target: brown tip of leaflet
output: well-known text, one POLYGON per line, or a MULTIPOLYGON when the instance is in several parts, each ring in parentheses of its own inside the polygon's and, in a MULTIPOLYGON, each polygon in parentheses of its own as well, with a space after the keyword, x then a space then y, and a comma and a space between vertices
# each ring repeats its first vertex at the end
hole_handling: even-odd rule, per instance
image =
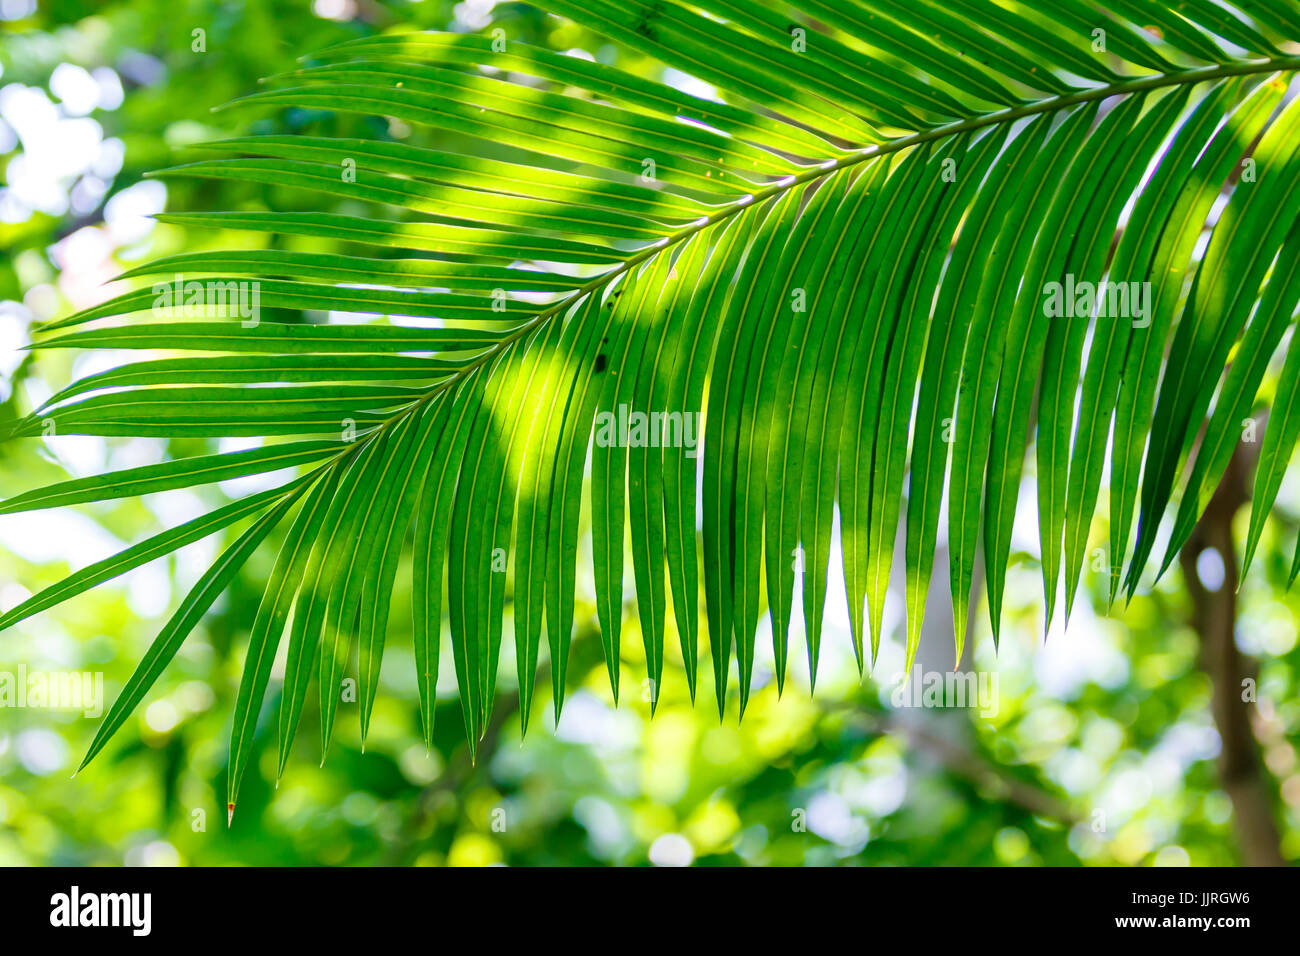
POLYGON ((233 820, 233 815, 235 808, 235 803, 228 803, 227 811, 228 809, 228 827, 230 826, 233 820))

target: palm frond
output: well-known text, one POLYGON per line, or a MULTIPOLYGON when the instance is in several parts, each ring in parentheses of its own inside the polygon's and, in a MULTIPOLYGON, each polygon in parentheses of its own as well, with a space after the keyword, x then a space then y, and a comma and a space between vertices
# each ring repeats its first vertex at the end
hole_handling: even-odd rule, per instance
MULTIPOLYGON (((917 648, 945 496, 957 653, 961 654, 980 539, 996 641, 1025 452, 1034 436, 1047 621, 1063 581, 1067 617, 1077 592, 1108 456, 1110 595, 1133 594, 1153 554, 1162 517, 1180 499, 1161 571, 1182 545, 1221 475, 1300 297, 1300 101, 1287 95, 1299 64, 1300 17, 1286 1, 1058 0, 1050 14, 990 0, 655 0, 548 0, 542 5, 714 88, 698 95, 583 59, 476 35, 404 34, 355 41, 324 52, 231 106, 243 110, 293 107, 388 118, 435 132, 439 149, 386 139, 250 136, 206 145, 215 157, 161 172, 308 192, 343 214, 238 210, 167 214, 170 223, 312 239, 312 245, 179 254, 133 270, 123 278, 163 280, 46 326, 35 347, 200 352, 133 363, 77 381, 0 435, 293 436, 294 441, 65 483, 0 504, 5 511, 107 499, 304 463, 300 478, 140 544, 5 614, 0 627, 245 516, 256 518, 186 598, 107 717, 87 759, 119 728, 216 595, 275 526, 289 522, 252 628, 232 733, 229 798, 233 810, 280 641, 289 633, 279 723, 282 769, 316 672, 327 747, 346 661, 357 648, 363 736, 374 702, 394 576, 409 534, 413 561, 415 661, 426 740, 430 739, 444 613, 470 748, 485 734, 495 690, 505 605, 512 602, 521 713, 526 727, 545 632, 557 716, 565 695, 584 484, 588 487, 597 614, 613 692, 617 697, 627 535, 653 705, 662 676, 670 609, 693 699, 698 665, 700 561, 714 690, 722 714, 734 655, 744 713, 763 608, 771 618, 778 684, 784 680, 799 564, 810 673, 816 676, 836 509, 858 666, 877 653, 896 530, 904 512, 908 667, 917 648), (214 321, 157 309, 158 288, 178 274, 231 288, 254 281, 266 308, 406 318, 335 323, 214 321), (660 423, 702 419, 700 447, 601 434, 627 408, 660 423), (1114 315, 1105 290, 1151 291, 1114 315)), ((1247 552, 1252 553, 1296 442, 1300 341, 1293 337, 1264 441, 1247 552)))

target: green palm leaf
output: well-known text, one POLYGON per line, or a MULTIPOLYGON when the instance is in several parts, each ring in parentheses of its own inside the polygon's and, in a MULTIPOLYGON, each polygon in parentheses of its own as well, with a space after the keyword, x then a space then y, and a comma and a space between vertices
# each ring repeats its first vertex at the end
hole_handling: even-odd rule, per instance
MULTIPOLYGON (((1061 0, 1049 14, 980 0, 548 1, 541 6, 716 88, 701 97, 583 59, 472 35, 399 34, 342 44, 230 106, 249 111, 290 107, 388 117, 430 129, 444 146, 312 136, 250 136, 206 145, 214 156, 162 172, 299 192, 347 212, 171 212, 164 221, 248 232, 250 251, 186 252, 128 271, 125 281, 160 280, 45 326, 34 348, 145 350, 162 354, 75 381, 27 418, 0 427, 0 440, 54 433, 296 439, 39 488, 0 505, 0 512, 85 502, 309 464, 297 481, 226 507, 83 571, 0 618, 1 627, 241 517, 259 516, 184 602, 109 715, 87 759, 101 749, 250 551, 293 512, 253 625, 232 733, 229 800, 234 807, 281 637, 289 636, 279 724, 282 769, 316 671, 327 747, 350 649, 358 648, 362 735, 375 699, 393 579, 405 548, 413 553, 415 658, 425 739, 430 743, 444 615, 471 753, 490 723, 506 605, 512 605, 522 722, 529 722, 544 632, 557 717, 564 700, 584 494, 591 511, 595 602, 612 691, 618 696, 626 578, 633 582, 653 710, 673 630, 695 698, 701 579, 715 700, 723 713, 734 658, 742 714, 750 694, 760 616, 770 616, 779 689, 799 606, 815 681, 836 512, 852 630, 860 667, 876 658, 899 523, 904 518, 908 665, 917 647, 945 501, 958 656, 966 638, 976 556, 982 543, 996 640, 1026 445, 1035 441, 1046 618, 1050 623, 1063 570, 1067 616, 1082 575, 1106 459, 1111 459, 1109 592, 1138 587, 1171 504, 1178 502, 1166 567, 1206 504, 1300 299, 1295 267, 1300 206, 1300 101, 1283 97, 1299 66, 1300 17, 1282 0, 1189 1, 1172 10, 1150 0, 1061 0), (224 288, 254 288, 278 321, 159 308, 159 290, 197 276, 224 288), (1152 290, 1140 315, 1113 312, 1105 292, 1050 315, 1051 291, 1106 282, 1152 290), (703 442, 659 441, 666 423, 688 421, 703 442), (359 316, 348 324, 280 320, 306 310, 359 316), (630 412, 650 420, 637 439, 621 432, 630 412)), ((1293 337, 1263 448, 1247 552, 1252 552, 1296 441, 1297 348, 1293 337)))

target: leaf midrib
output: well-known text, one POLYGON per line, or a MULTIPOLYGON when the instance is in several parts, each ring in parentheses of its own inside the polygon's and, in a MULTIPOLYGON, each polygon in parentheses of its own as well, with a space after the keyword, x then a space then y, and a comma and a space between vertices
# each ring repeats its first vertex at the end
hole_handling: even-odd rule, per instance
MULTIPOLYGON (((1237 76, 1300 70, 1300 55, 1221 64, 1137 78, 987 113, 904 136, 884 144, 875 144, 790 175, 766 187, 744 195, 722 209, 701 218, 672 235, 665 236, 580 287, 565 298, 537 313, 465 364, 450 377, 436 384, 415 404, 392 415, 367 436, 367 440, 379 437, 409 414, 416 413, 445 389, 460 381, 542 323, 559 314, 657 254, 690 239, 694 235, 802 185, 877 158, 931 142, 1041 114, 1055 112, 1074 105, 1165 88, 1237 76)), ((321 465, 320 469, 331 468, 342 456, 321 465)))

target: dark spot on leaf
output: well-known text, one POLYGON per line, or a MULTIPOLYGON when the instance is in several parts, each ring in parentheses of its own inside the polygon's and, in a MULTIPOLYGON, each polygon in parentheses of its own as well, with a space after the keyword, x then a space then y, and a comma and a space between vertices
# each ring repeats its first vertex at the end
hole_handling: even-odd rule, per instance
POLYGON ((599 373, 604 371, 607 366, 607 361, 606 356, 602 354, 598 354, 595 361, 595 372, 599 373))

